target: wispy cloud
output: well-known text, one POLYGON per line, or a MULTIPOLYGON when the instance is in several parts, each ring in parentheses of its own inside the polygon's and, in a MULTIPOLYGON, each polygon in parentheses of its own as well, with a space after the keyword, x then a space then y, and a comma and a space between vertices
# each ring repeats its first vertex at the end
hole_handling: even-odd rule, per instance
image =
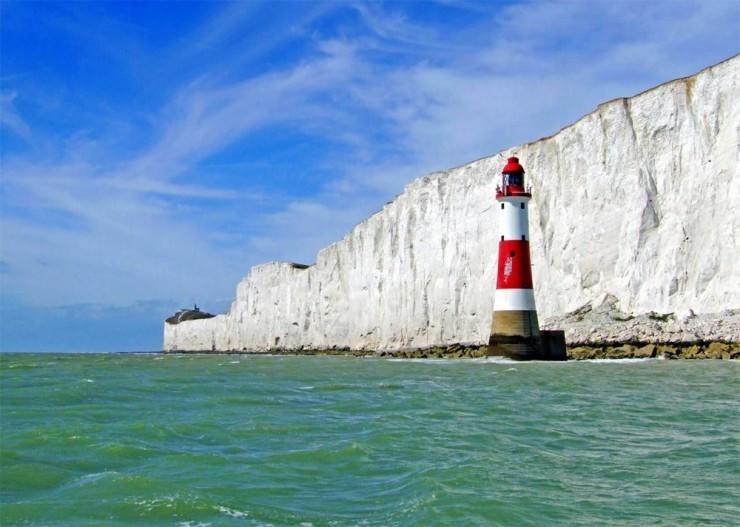
MULTIPOLYGON (((259 191, 237 191, 233 188, 188 184, 188 178, 197 178, 198 164, 237 140, 268 126, 287 125, 298 127, 318 113, 330 120, 331 111, 319 112, 314 99, 319 93, 345 81, 351 74, 351 63, 344 49, 328 48, 314 60, 283 72, 272 73, 237 83, 215 86, 200 78, 181 89, 162 112, 159 139, 134 158, 111 159, 106 162, 69 160, 50 163, 9 158, 5 164, 4 191, 13 205, 3 220, 4 244, 12 255, 14 269, 24 269, 23 276, 16 276, 5 291, 36 303, 71 303, 89 301, 133 301, 152 294, 163 296, 172 287, 209 293, 210 281, 201 287, 184 286, 198 277, 231 275, 232 287, 237 275, 222 270, 236 265, 222 261, 234 248, 217 255, 213 246, 223 243, 211 224, 218 210, 203 200, 227 200, 262 205, 269 199, 278 203, 290 199, 274 194, 271 199, 259 191), (58 272, 76 274, 50 284, 58 272), (187 202, 173 198, 193 198, 201 203, 187 202), (95 277, 90 287, 79 283, 95 277)), ((235 223, 249 232, 248 224, 275 219, 274 207, 256 207, 267 211, 263 220, 247 211, 235 223)), ((235 250, 245 254, 250 247, 244 246, 235 250)), ((249 260, 240 266, 244 272, 248 264, 257 262, 249 260)), ((97 159, 104 157, 98 151, 90 157, 97 159)))
POLYGON ((8 128, 12 133, 21 138, 27 140, 30 138, 30 127, 24 120, 14 106, 14 101, 18 95, 14 92, 0 93, 0 125, 8 128))

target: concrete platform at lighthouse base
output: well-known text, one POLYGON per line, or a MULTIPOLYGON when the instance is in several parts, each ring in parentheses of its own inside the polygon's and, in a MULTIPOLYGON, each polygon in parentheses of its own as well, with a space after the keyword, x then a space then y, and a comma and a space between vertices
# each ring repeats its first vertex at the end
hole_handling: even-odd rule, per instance
POLYGON ((516 360, 566 361, 567 357, 564 331, 558 330, 541 330, 538 336, 527 337, 508 335, 490 335, 487 354, 491 356, 501 356, 516 360))

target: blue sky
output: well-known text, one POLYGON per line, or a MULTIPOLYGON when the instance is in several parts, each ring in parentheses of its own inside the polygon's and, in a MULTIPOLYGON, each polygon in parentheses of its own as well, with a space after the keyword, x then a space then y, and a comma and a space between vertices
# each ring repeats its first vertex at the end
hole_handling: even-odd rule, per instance
POLYGON ((195 303, 215 313, 227 310, 239 279, 255 264, 278 259, 312 264, 319 249, 335 241, 401 191, 409 181, 431 171, 449 168, 558 131, 609 99, 633 95, 665 81, 691 74, 736 54, 740 47, 740 3, 734 0, 676 1, 531 1, 487 2, 446 0, 434 2, 1 2, 0 12, 0 351, 116 351, 161 349, 162 320, 177 309, 195 303))

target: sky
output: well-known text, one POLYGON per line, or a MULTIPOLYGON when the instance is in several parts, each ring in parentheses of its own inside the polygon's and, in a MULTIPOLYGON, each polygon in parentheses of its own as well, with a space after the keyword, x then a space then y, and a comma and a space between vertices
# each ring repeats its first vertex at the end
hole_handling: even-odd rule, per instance
POLYGON ((740 2, 734 0, 668 1, 477 1, 331 2, 313 1, 233 2, 26 2, 9 0, 0 3, 0 351, 160 351, 164 317, 195 303, 214 314, 227 311, 239 280, 256 264, 277 260, 313 264, 317 253, 398 195, 411 180, 433 171, 444 170, 557 132, 610 99, 634 95, 661 83, 695 73, 740 52, 740 2))

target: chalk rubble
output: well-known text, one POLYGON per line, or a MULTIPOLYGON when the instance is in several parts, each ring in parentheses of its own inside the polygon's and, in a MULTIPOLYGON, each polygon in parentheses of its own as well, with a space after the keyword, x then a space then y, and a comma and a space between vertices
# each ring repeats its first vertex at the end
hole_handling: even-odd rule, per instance
POLYGON ((740 238, 740 91, 738 87, 739 55, 690 77, 675 80, 630 98, 612 100, 556 134, 447 171, 433 173, 414 180, 390 204, 355 227, 343 239, 318 252, 316 263, 308 267, 279 261, 256 266, 238 284, 235 301, 225 315, 164 326, 165 351, 269 351, 311 349, 398 350, 455 344, 484 344, 488 341, 494 298, 498 232, 495 192, 496 178, 509 155, 519 155, 534 191, 529 215, 536 302, 543 327, 562 327, 569 341, 639 341, 740 340, 740 260, 737 249, 740 238))

